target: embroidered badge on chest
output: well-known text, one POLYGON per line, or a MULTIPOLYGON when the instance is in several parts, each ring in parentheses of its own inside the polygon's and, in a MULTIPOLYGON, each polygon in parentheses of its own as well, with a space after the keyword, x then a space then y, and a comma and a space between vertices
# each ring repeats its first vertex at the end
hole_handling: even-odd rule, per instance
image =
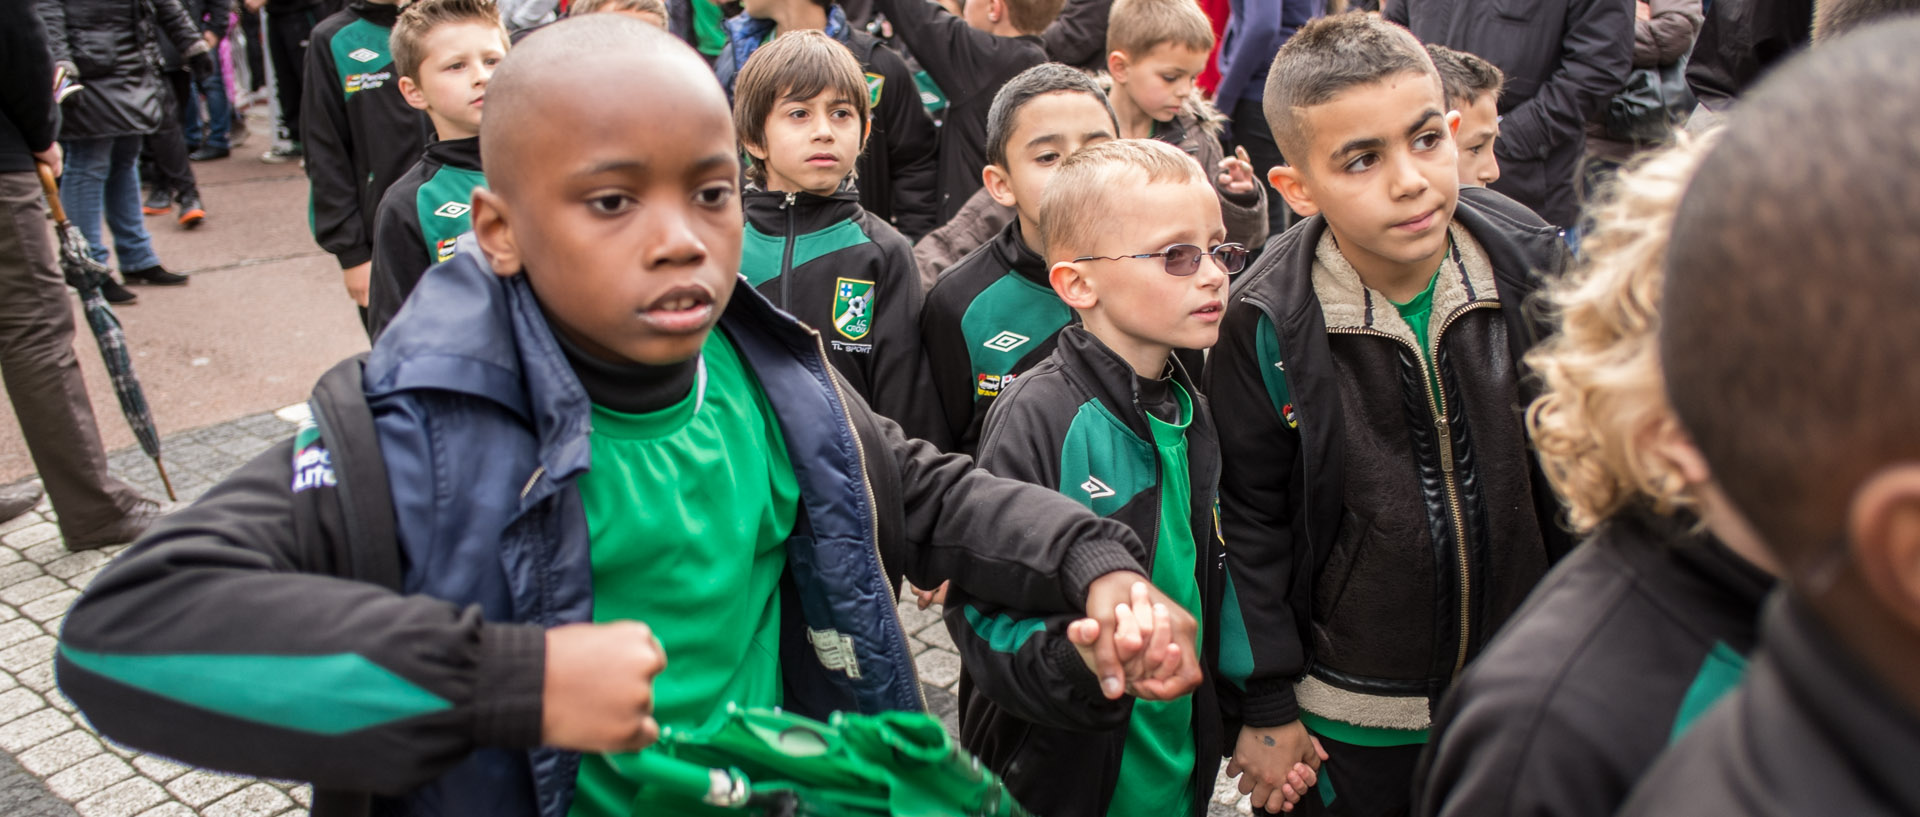
POLYGON ((836 282, 832 312, 834 329, 848 340, 860 340, 870 333, 873 316, 873 298, 874 282, 840 277, 836 282))

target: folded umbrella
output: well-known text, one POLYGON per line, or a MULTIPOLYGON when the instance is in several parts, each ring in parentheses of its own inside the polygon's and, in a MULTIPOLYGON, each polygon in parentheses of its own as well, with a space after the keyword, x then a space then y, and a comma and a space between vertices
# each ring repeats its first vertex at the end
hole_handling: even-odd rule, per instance
POLYGON ((660 741, 638 756, 634 769, 646 796, 666 795, 769 817, 857 817, 887 815, 898 817, 1028 817, 997 776, 953 741, 939 721, 921 712, 891 712, 874 715, 836 714, 825 723, 776 709, 743 709, 730 704, 724 716, 704 729, 687 731, 663 728, 660 741))
POLYGON ((145 453, 153 460, 170 502, 177 499, 161 459, 159 436, 140 385, 134 374, 123 329, 101 291, 101 283, 109 279, 110 271, 91 256, 88 242, 77 226, 67 219, 51 169, 47 164, 38 164, 39 175, 56 225, 60 248, 60 265, 67 282, 79 292, 86 320, 95 338, 124 415, 145 453))

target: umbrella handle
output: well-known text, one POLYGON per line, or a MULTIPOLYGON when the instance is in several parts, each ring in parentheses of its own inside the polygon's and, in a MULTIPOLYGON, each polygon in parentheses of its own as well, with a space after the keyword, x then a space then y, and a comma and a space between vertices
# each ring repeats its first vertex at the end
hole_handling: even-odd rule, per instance
POLYGON ((50 166, 44 163, 36 162, 39 176, 55 221, 63 224, 68 221, 60 198, 58 185, 50 166))

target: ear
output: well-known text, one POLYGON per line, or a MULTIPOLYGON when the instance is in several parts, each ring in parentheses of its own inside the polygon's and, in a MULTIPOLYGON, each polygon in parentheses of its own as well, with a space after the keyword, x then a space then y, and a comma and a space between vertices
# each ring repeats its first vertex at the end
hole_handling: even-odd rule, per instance
POLYGON ((763 163, 767 160, 768 151, 762 146, 751 142, 743 138, 739 141, 742 147, 753 159, 763 163))
POLYGON ((1450 138, 1456 137, 1462 122, 1462 116, 1459 110, 1449 110, 1445 116, 1445 120, 1450 138))
POLYGON ((1007 17, 1007 10, 1004 0, 991 0, 988 11, 988 17, 989 21, 997 24, 1007 17))
POLYGON ((870 110, 863 130, 860 145, 860 149, 864 152, 870 140, 873 123, 873 111, 870 110))
POLYGON ((1129 61, 1125 53, 1117 50, 1109 53, 1106 60, 1109 73, 1114 85, 1123 85, 1127 83, 1129 70, 1129 61))
POLYGON ((993 200, 1003 206, 1010 207, 1017 207, 1017 199, 1012 189, 1007 169, 998 165, 990 164, 982 170, 983 185, 993 200))
POLYGON ((1920 633, 1920 462, 1899 463, 1874 474, 1855 492, 1848 519, 1849 544, 1862 580, 1882 608, 1900 619, 1909 630, 1920 633))
POLYGON ((1690 486, 1704 485, 1712 479, 1711 471, 1704 457, 1692 443, 1689 437, 1674 417, 1669 415, 1656 424, 1646 429, 1639 443, 1641 448, 1669 462, 1690 486))
POLYGON ((1087 268, 1084 264, 1068 261, 1054 263, 1049 270, 1049 280, 1054 290, 1065 304, 1077 310, 1093 309, 1098 303, 1098 298, 1091 281, 1086 277, 1087 268))
POLYGON ((496 274, 502 277, 510 277, 523 271, 523 264, 514 234, 509 222, 509 215, 504 199, 495 192, 483 187, 476 187, 471 194, 470 223, 476 239, 496 274))
POLYGON ((1314 201, 1310 191, 1304 181, 1304 173, 1295 167, 1287 165, 1276 165, 1268 171, 1267 178, 1272 187, 1280 192, 1290 208, 1302 217, 1310 217, 1319 213, 1320 209, 1314 201))
POLYGON ((411 77, 403 76, 399 80, 398 86, 403 97, 409 106, 415 109, 424 111, 428 109, 428 103, 423 93, 416 82, 411 77))

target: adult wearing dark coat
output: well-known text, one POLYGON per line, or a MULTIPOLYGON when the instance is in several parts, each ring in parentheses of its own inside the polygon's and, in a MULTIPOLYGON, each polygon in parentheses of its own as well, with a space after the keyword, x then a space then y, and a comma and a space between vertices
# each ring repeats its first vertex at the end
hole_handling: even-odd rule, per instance
POLYGON ((1624 86, 1632 64, 1635 14, 1633 0, 1389 0, 1385 17, 1410 29, 1420 40, 1475 54, 1497 65, 1507 77, 1497 108, 1503 118, 1495 149, 1503 174, 1491 187, 1531 208, 1553 225, 1573 227, 1578 217, 1576 178, 1585 148, 1584 128, 1590 117, 1624 86))
MULTIPOLYGON (((157 515, 156 505, 110 474, 74 349, 75 324, 66 286, 57 265, 35 163, 44 163, 58 171, 63 151, 55 141, 61 116, 52 101, 53 64, 44 28, 30 3, 3 1, 0 6, 0 114, 0 373, 34 463, 54 507, 67 548, 76 550, 128 541, 143 531, 157 515)), ((33 506, 37 495, 0 496, 0 517, 11 518, 33 506)))
MULTIPOLYGON (((62 141, 68 167, 60 196, 71 219, 88 239, 93 256, 104 264, 108 256, 101 229, 103 215, 113 233, 115 254, 124 277, 130 282, 163 285, 183 285, 187 279, 164 270, 151 245, 142 217, 137 164, 143 136, 156 132, 169 120, 166 109, 170 99, 162 85, 158 39, 168 37, 198 74, 214 70, 208 46, 177 0, 38 0, 54 62, 67 68, 83 87, 64 101, 62 141)), ((109 293, 109 300, 132 300, 122 293, 109 293)))

